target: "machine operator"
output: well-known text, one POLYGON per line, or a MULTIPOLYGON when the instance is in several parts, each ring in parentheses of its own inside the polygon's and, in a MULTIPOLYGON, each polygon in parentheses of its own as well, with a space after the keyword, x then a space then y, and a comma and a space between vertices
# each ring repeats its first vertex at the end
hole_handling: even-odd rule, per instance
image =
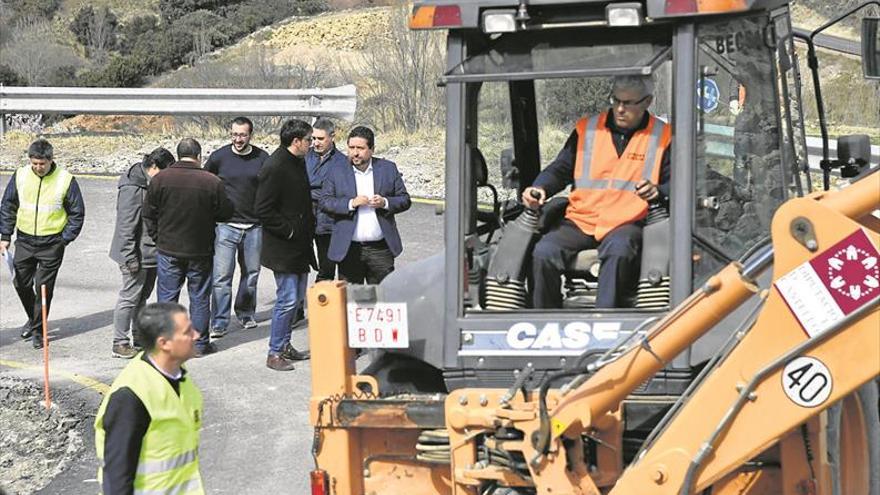
POLYGON ((574 184, 564 218, 537 242, 533 251, 533 308, 562 308, 561 275, 581 250, 598 248, 600 267, 596 308, 622 307, 638 279, 643 225, 650 201, 668 202, 669 182, 669 150, 671 139, 671 127, 647 110, 653 100, 653 81, 647 76, 620 76, 614 78, 609 99, 611 107, 606 113, 581 118, 556 159, 540 173, 532 185, 523 191, 522 200, 527 207, 536 208, 570 184, 574 184))

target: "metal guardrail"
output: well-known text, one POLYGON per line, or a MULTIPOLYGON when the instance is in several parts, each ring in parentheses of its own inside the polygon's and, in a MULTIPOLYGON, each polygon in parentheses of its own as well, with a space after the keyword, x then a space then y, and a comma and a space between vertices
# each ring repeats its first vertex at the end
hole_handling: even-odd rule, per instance
MULTIPOLYGON (((729 159, 734 157, 734 148, 733 139, 735 131, 733 127, 705 123, 704 127, 707 138, 705 143, 707 155, 716 157, 729 159)), ((822 142, 820 137, 807 136, 806 138, 809 168, 814 171, 821 171, 820 164, 822 157, 822 142)), ((870 163, 872 167, 880 165, 880 146, 872 145, 870 163)), ((836 140, 832 139, 829 142, 829 155, 830 159, 836 159, 836 140)))
POLYGON ((352 121, 354 117, 357 103, 355 85, 347 85, 334 88, 320 89, 229 89, 207 88, 95 88, 73 87, 0 87, 0 113, 124 114, 159 115, 273 115, 326 116, 352 121))
MULTIPOLYGON (((817 47, 856 56, 861 56, 861 46, 859 41, 827 34, 821 33, 814 38, 814 42, 817 47)), ((794 27, 793 32, 797 34, 809 36, 812 31, 804 28, 794 27)), ((795 38, 795 42, 802 42, 800 38, 795 38)))

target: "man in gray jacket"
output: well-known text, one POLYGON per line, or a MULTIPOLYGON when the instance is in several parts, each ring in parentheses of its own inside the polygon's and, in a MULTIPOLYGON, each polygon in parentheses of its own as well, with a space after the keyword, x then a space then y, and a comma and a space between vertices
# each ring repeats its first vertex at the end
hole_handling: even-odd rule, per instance
POLYGON ((120 177, 118 182, 117 211, 116 222, 109 256, 119 264, 123 282, 114 311, 114 332, 112 350, 112 357, 130 359, 136 355, 140 346, 138 342, 137 316, 154 289, 157 273, 156 246, 144 227, 142 219, 142 209, 150 179, 175 161, 173 156, 167 149, 159 147, 144 157, 143 161, 132 165, 120 177), (133 344, 129 339, 130 330, 133 344))

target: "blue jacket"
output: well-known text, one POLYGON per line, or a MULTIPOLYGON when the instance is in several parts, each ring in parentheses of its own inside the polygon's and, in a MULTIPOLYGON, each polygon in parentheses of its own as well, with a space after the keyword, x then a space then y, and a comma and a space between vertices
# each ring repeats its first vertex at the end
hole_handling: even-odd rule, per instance
POLYGON ((334 221, 333 217, 321 210, 320 206, 321 192, 328 171, 335 163, 348 164, 347 157, 333 145, 333 147, 323 161, 317 153, 310 149, 306 155, 305 159, 310 185, 311 196, 316 223, 315 230, 315 235, 328 235, 332 234, 334 221))
MULTIPOLYGON (((322 190, 320 204, 323 211, 330 214, 335 221, 328 253, 329 260, 340 262, 345 258, 351 243, 357 219, 357 210, 349 211, 349 202, 357 195, 357 191, 353 167, 347 162, 338 163, 328 168, 322 190)), ((410 197, 406 190, 402 177, 394 163, 384 159, 374 157, 372 161, 374 186, 374 193, 382 196, 387 199, 388 209, 376 209, 377 218, 385 240, 390 250, 395 257, 403 251, 402 244, 395 220, 394 215, 408 210, 411 205, 410 197)))

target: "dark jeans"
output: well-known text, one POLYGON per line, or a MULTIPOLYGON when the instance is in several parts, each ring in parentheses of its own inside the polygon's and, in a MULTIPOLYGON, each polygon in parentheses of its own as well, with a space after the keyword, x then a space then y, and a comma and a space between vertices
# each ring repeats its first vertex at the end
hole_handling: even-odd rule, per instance
POLYGON ((129 330, 131 330, 131 341, 140 345, 137 325, 137 317, 152 293, 155 285, 157 274, 157 267, 144 267, 134 274, 130 273, 124 265, 120 265, 123 283, 113 312, 114 328, 113 345, 129 343, 129 330))
POLYGON ((317 253, 318 269, 316 281, 331 280, 336 279, 336 270, 337 264, 328 258, 328 254, 331 238, 331 234, 316 234, 314 239, 317 253))
POLYGON ((308 272, 300 274, 274 272, 276 283, 276 301, 273 309, 269 342, 269 355, 277 355, 282 353, 289 343, 291 334, 291 323, 297 310, 301 307, 308 279, 308 272))
POLYGON ((260 257, 262 241, 262 227, 254 226, 249 229, 243 229, 222 223, 216 226, 215 249, 213 272, 212 311, 212 328, 225 330, 228 325, 232 303, 232 287, 236 258, 241 269, 238 288, 234 303, 235 314, 240 318, 255 316, 257 286, 260 270, 260 257))
POLYGON ((639 272, 642 226, 634 224, 625 224, 611 231, 600 241, 584 233, 571 220, 563 219, 558 226, 542 237, 533 249, 533 307, 538 308, 562 308, 561 278, 566 266, 573 261, 579 251, 598 248, 600 263, 600 270, 596 303, 596 308, 610 308, 621 307, 627 295, 635 286, 639 272))
POLYGON ((16 240, 13 260, 15 273, 13 284, 24 309, 28 317, 28 323, 36 339, 42 336, 42 308, 40 288, 45 283, 47 290, 47 316, 51 306, 56 278, 64 256, 65 244, 61 241, 45 246, 34 246, 20 240, 16 240))
POLYGON ((158 264, 157 281, 157 302, 177 302, 184 282, 186 282, 190 302, 189 309, 191 321, 194 328, 200 335, 195 344, 197 348, 203 348, 209 341, 208 327, 210 318, 210 308, 212 261, 211 257, 199 258, 178 258, 158 252, 157 257, 158 264))
POLYGON ((352 241, 346 256, 339 264, 340 278, 351 283, 360 284, 366 283, 371 284, 378 284, 389 274, 394 270, 394 257, 384 240, 365 242, 361 243, 352 241))

